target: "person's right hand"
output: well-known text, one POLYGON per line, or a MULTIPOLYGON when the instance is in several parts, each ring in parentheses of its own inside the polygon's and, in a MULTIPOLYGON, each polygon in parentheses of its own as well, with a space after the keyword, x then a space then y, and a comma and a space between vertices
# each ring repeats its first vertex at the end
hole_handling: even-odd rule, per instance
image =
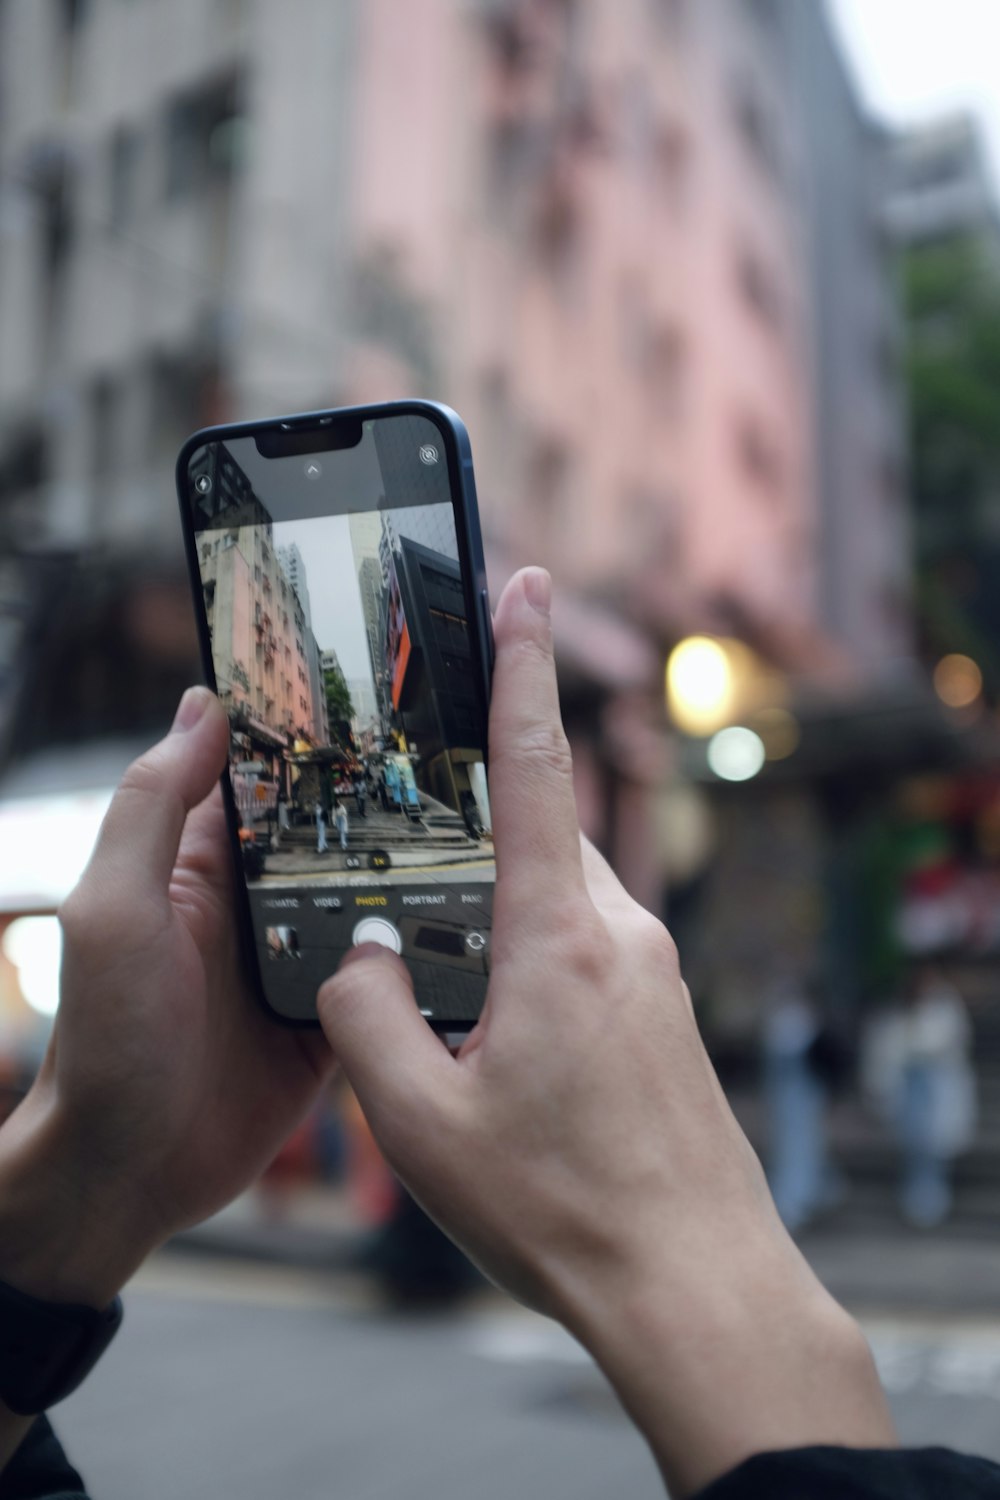
POLYGON ((596 1356, 648 1438, 676 1494, 701 1486, 755 1451, 816 1443, 892 1445, 893 1433, 868 1350, 856 1327, 819 1286, 777 1219, 760 1166, 727 1105, 700 1039, 673 943, 664 927, 629 897, 602 858, 579 838, 567 741, 561 728, 551 642, 548 575, 531 569, 512 580, 498 604, 490 747, 490 782, 497 864, 489 992, 482 1019, 454 1057, 419 1016, 406 966, 382 948, 352 952, 318 995, 322 1024, 388 1160, 413 1196, 494 1281, 528 1304, 560 1319, 596 1356))

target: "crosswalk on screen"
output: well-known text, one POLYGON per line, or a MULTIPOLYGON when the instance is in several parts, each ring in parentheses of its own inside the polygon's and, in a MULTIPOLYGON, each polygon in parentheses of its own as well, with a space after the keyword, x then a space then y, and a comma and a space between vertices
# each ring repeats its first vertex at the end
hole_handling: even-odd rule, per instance
POLYGON ((200 582, 216 684, 231 725, 230 778, 262 987, 271 1007, 292 1020, 314 1019, 316 991, 350 946, 374 940, 401 953, 413 975, 419 1007, 436 1025, 469 1025, 482 1009, 490 963, 491 898, 495 875, 490 808, 484 762, 486 703, 467 599, 441 435, 425 416, 397 415, 364 422, 359 441, 344 449, 273 457, 253 434, 205 444, 188 461, 188 488, 200 582))

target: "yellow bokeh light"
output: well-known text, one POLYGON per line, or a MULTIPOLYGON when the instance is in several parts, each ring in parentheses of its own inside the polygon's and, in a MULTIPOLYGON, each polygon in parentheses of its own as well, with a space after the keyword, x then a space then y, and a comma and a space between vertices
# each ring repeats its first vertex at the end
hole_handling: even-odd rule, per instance
POLYGON ((699 736, 711 734, 726 722, 732 712, 734 696, 734 674, 729 654, 719 641, 707 636, 693 636, 682 641, 674 648, 667 663, 666 680, 668 706, 674 722, 684 732, 699 736))
POLYGON ((969 657, 959 654, 950 654, 940 660, 933 673, 933 685, 938 696, 946 706, 956 709, 966 708, 973 704, 981 695, 983 683, 982 674, 977 664, 969 657))
POLYGON ((18 985, 24 999, 32 1009, 44 1016, 53 1016, 58 1008, 62 941, 61 929, 57 917, 41 915, 16 918, 4 931, 1 945, 4 955, 17 971, 18 985))

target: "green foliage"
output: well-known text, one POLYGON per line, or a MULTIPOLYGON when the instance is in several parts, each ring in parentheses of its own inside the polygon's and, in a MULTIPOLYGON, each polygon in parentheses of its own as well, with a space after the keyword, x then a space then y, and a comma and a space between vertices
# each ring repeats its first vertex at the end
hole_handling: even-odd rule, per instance
POLYGON ((322 675, 332 741, 346 748, 350 742, 350 724, 355 712, 348 686, 342 672, 336 668, 327 668, 322 675))

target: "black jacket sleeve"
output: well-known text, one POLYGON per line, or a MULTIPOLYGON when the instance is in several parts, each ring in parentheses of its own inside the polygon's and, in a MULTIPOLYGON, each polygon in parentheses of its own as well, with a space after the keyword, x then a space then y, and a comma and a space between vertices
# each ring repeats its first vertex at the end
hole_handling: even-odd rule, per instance
POLYGON ((1000 1466, 989 1461, 939 1448, 915 1450, 856 1450, 829 1446, 756 1455, 700 1492, 696 1500, 1000 1500, 1000 1466))
POLYGON ((22 1443, 0 1475, 0 1500, 87 1500, 84 1484, 80 1476, 70 1464, 46 1417, 40 1416, 34 1423, 22 1443))

